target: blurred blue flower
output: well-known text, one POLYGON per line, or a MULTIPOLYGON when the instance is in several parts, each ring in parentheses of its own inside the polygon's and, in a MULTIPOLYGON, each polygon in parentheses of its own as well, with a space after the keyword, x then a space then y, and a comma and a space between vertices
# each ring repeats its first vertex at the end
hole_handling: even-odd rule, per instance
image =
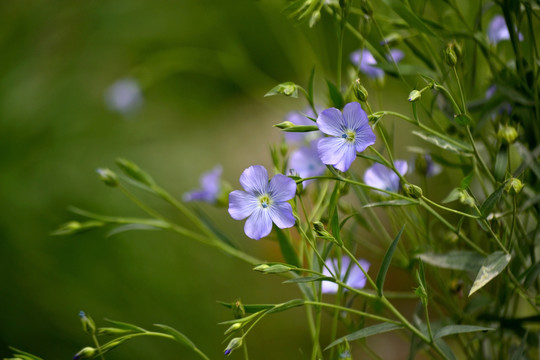
MULTIPOLYGON (((375 66, 377 63, 376 59, 370 51, 365 49, 360 49, 350 54, 350 61, 369 77, 374 78, 380 79, 384 78, 384 70, 381 69, 375 66)), ((398 62, 402 60, 404 56, 404 54, 401 50, 397 49, 391 49, 390 52, 387 56, 387 60, 391 62, 393 61, 398 62)))
POLYGON ((143 98, 139 83, 133 78, 123 78, 116 81, 110 85, 105 94, 105 101, 108 108, 112 111, 125 115, 131 115, 137 112, 142 106, 143 102, 143 98))
MULTIPOLYGON (((503 40, 510 40, 510 34, 505 20, 502 15, 497 15, 492 18, 488 26, 487 33, 490 42, 496 44, 503 40)), ((520 41, 523 39, 523 35, 519 32, 518 37, 520 41)))
POLYGON ((367 147, 375 143, 376 138, 369 124, 367 115, 358 102, 352 102, 344 106, 343 113, 335 108, 330 108, 321 112, 317 120, 317 125, 322 132, 331 136, 319 140, 318 145, 318 153, 321 160, 324 164, 331 165, 341 171, 347 171, 356 157, 356 153, 364 151, 367 147))
MULTIPOLYGON (((296 125, 315 125, 315 123, 307 117, 315 118, 316 116, 311 108, 307 108, 303 113, 296 111, 291 112, 286 115, 285 120, 291 122, 296 125)), ((300 144, 320 137, 321 133, 317 131, 301 133, 303 132, 284 132, 285 138, 288 144, 300 144)))
MULTIPOLYGON (((364 183, 372 187, 388 191, 394 192, 398 192, 400 185, 400 179, 394 171, 387 167, 379 163, 376 163, 367 169, 364 175, 364 183)), ((401 175, 405 175, 408 170, 408 163, 404 160, 395 160, 394 164, 397 170, 401 175)))
POLYGON ((197 201, 201 201, 213 204, 216 203, 218 197, 220 193, 221 187, 221 180, 222 168, 219 164, 211 170, 207 172, 203 173, 200 179, 200 189, 199 189, 184 193, 183 198, 185 202, 197 201))
POLYGON ((413 164, 411 171, 415 170, 422 175, 428 177, 432 177, 437 175, 442 172, 442 167, 438 164, 434 162, 430 154, 419 154, 416 158, 413 164))
MULTIPOLYGON (((318 155, 317 146, 319 140, 313 140, 309 147, 303 146, 292 152, 289 162, 289 170, 296 173, 303 178, 322 175, 326 170, 326 166, 321 161, 318 155)), ((304 186, 306 185, 313 180, 308 180, 304 182, 304 186)))
MULTIPOLYGON (((354 263, 351 264, 351 260, 349 257, 343 256, 341 260, 341 272, 339 272, 338 259, 334 258, 325 260, 326 267, 323 268, 323 275, 328 276, 332 276, 327 268, 330 268, 335 274, 339 274, 339 279, 352 288, 360 289, 365 287, 366 281, 366 277, 360 268, 354 263)), ((321 288, 322 293, 337 293, 339 287, 336 283, 328 281, 322 281, 321 288)), ((369 271, 370 264, 367 260, 359 259, 358 261, 366 273, 369 271)))
POLYGON ((248 168, 244 171, 240 177, 240 182, 245 191, 237 190, 231 192, 229 196, 229 214, 236 220, 241 220, 249 217, 245 224, 244 230, 247 236, 257 240, 268 235, 271 231, 273 222, 280 228, 287 228, 292 227, 295 223, 291 205, 287 201, 293 198, 296 192, 296 182, 290 178, 280 174, 275 175, 270 182, 267 171, 262 165, 255 165, 248 168))

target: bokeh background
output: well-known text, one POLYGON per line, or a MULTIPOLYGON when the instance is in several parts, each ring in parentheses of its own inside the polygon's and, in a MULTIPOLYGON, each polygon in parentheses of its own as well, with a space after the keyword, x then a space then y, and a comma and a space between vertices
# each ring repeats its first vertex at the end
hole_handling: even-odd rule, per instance
MULTIPOLYGON (((271 125, 281 122, 288 111, 305 109, 304 100, 280 97, 264 98, 265 93, 279 82, 292 81, 306 85, 311 69, 316 66, 316 90, 320 106, 327 105, 325 78, 334 79, 336 43, 332 25, 324 19, 313 29, 295 23, 284 15, 285 0, 242 0, 156 1, 137 0, 53 1, 25 0, 0 2, 0 282, 0 357, 10 356, 9 345, 49 359, 67 359, 92 341, 81 329, 78 314, 83 309, 102 326, 105 318, 130 322, 149 329, 155 323, 169 324, 184 333, 212 358, 222 357, 224 328, 216 323, 232 318, 229 310, 217 304, 215 300, 232 301, 240 297, 246 303, 279 303, 300 295, 293 285, 281 285, 281 279, 252 272, 251 267, 208 247, 162 232, 129 232, 106 238, 104 230, 71 237, 54 237, 49 234, 61 224, 77 217, 66 210, 71 205, 103 214, 138 216, 144 215, 116 190, 104 186, 96 177, 95 168, 114 167, 115 157, 129 158, 153 175, 159 183, 177 197, 198 186, 199 175, 220 163, 224 168, 224 178, 237 188, 240 171, 255 163, 270 166, 269 145, 281 141, 281 133, 271 125), (137 110, 124 115, 107 107, 104 95, 113 82, 125 78, 137 79, 142 91, 142 103, 137 110)), ((254 359, 302 358, 301 350, 311 348, 302 308, 266 319, 248 338, 254 359)), ((109 359, 190 359, 196 357, 176 343, 158 339, 138 339, 110 353, 109 359)), ((243 235, 242 223, 230 219, 225 210, 200 205, 243 248, 262 259, 280 261, 277 245, 271 238, 254 242, 243 235)), ((398 81, 388 77, 385 95, 372 98, 399 111, 410 89, 397 86, 398 81)), ((151 202, 157 209, 174 218, 176 212, 160 202, 151 202)), ((345 44, 346 53, 355 50, 360 44, 349 37, 345 44)), ((413 285, 397 280, 406 291, 413 285)))

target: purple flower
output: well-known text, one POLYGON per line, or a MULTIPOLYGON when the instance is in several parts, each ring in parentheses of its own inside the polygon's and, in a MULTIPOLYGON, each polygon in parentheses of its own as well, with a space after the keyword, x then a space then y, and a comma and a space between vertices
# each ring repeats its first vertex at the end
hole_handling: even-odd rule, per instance
MULTIPOLYGON (((296 125, 315 125, 315 123, 307 117, 315 118, 315 114, 311 108, 307 108, 303 114, 296 111, 288 113, 285 118, 286 121, 289 121, 296 125)), ((311 140, 320 137, 321 133, 317 131, 312 132, 308 132, 304 133, 300 132, 284 132, 285 138, 288 144, 300 144, 307 140, 311 140)))
MULTIPOLYGON (((503 40, 510 40, 510 34, 505 20, 502 15, 497 15, 493 17, 488 26, 487 34, 490 41, 495 44, 503 40)), ((518 37, 520 41, 523 39, 523 35, 519 32, 518 37)))
MULTIPOLYGON (((354 52, 350 54, 350 58, 351 62, 367 75, 372 78, 377 78, 382 79, 384 76, 384 71, 376 66, 377 62, 376 60, 370 51, 365 49, 361 49, 354 52)), ((402 60, 404 56, 404 54, 401 50, 397 49, 391 49, 389 55, 387 55, 387 60, 391 62, 395 61, 396 63, 402 60)))
MULTIPOLYGON (((339 280, 346 283, 349 287, 360 289, 365 287, 366 281, 366 277, 360 268, 354 263, 351 264, 350 258, 343 256, 341 260, 341 272, 338 271, 338 259, 334 258, 325 260, 326 266, 323 270, 323 275, 328 276, 332 276, 326 267, 329 267, 335 274, 339 273, 339 280)), ((322 281, 322 293, 337 293, 338 289, 338 285, 336 283, 328 281, 322 281)), ((359 259, 358 261, 364 270, 368 272, 370 264, 367 260, 359 259)))
POLYGON ((219 164, 211 170, 207 172, 203 173, 200 179, 200 189, 195 190, 188 192, 183 195, 183 199, 185 202, 196 201, 201 201, 213 204, 216 203, 218 197, 220 193, 221 188, 221 184, 220 180, 222 172, 222 168, 219 164))
POLYGON ((229 214, 236 220, 241 220, 248 217, 244 229, 247 236, 257 240, 268 235, 271 231, 273 222, 281 229, 292 227, 295 223, 291 205, 287 201, 293 198, 296 192, 296 182, 290 178, 280 174, 275 175, 269 183, 267 170, 262 165, 255 165, 248 168, 244 171, 240 177, 240 182, 245 191, 237 190, 230 193, 229 198, 229 214))
MULTIPOLYGON (((376 163, 367 169, 364 175, 364 183, 372 187, 388 191, 395 192, 399 191, 400 185, 400 180, 398 176, 389 168, 379 163, 376 163)), ((397 170, 401 175, 406 175, 408 168, 407 162, 403 160, 396 160, 394 164, 397 170)))
MULTIPOLYGON (((290 171, 296 172, 300 177, 304 178, 321 175, 326 171, 326 166, 321 161, 318 155, 317 148, 318 139, 311 142, 311 147, 303 146, 293 152, 292 153, 289 162, 290 171)), ((313 180, 308 180, 303 184, 306 185, 313 180)))
POLYGON ((362 109, 360 104, 356 102, 346 104, 342 112, 335 108, 330 108, 321 112, 317 120, 317 125, 322 132, 331 136, 319 140, 318 145, 318 153, 321 160, 324 164, 332 165, 341 171, 347 171, 356 157, 356 153, 364 151, 367 147, 375 143, 375 136, 369 124, 367 115, 362 109))
POLYGON ((438 164, 433 161, 431 156, 429 154, 425 154, 424 156, 426 163, 426 176, 428 177, 432 177, 437 175, 442 172, 442 167, 438 164))
POLYGON ((143 101, 142 93, 138 82, 132 78, 123 78, 116 81, 106 90, 105 99, 106 104, 110 110, 126 115, 131 115, 138 111, 142 105, 143 101))

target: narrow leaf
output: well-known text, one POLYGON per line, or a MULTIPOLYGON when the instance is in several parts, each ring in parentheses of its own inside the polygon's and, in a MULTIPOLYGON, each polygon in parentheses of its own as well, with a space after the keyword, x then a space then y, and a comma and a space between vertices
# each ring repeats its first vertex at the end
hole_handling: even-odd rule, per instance
POLYGON ((479 269, 480 265, 485 259, 485 257, 473 251, 452 251, 445 254, 427 253, 419 254, 418 257, 424 262, 433 266, 440 268, 467 271, 476 273, 479 269))
POLYGON ((116 321, 108 319, 104 320, 112 324, 117 328, 124 330, 132 331, 138 333, 142 332, 146 332, 146 330, 142 328, 132 324, 124 322, 116 321))
POLYGON ((293 299, 284 303, 276 305, 270 310, 267 312, 268 314, 280 312, 296 307, 304 305, 304 300, 302 299, 293 299))
POLYGON ((386 275, 396 248, 405 226, 403 225, 387 251, 384 258, 376 280, 377 289, 379 296, 383 296, 383 288, 386 275))
POLYGON ((412 131, 413 134, 419 137, 428 142, 437 146, 442 149, 447 150, 459 154, 463 156, 472 156, 472 150, 467 145, 459 143, 459 146, 455 144, 451 143, 440 137, 422 132, 418 131, 412 131))
POLYGON ((465 178, 464 177, 460 183, 460 188, 463 189, 467 189, 469 186, 471 182, 474 175, 474 172, 470 172, 465 178))
POLYGON ((43 360, 43 359, 39 357, 29 353, 10 346, 9 348, 13 351, 15 355, 24 356, 29 360, 43 360))
POLYGON ((282 283, 307 283, 317 281, 321 281, 328 280, 326 281, 331 281, 335 280, 331 277, 321 276, 309 276, 305 277, 299 277, 292 279, 287 280, 282 283))
POLYGON ((496 205, 500 199, 503 193, 504 185, 502 185, 497 189, 485 200, 480 209, 480 210, 482 217, 486 217, 490 214, 492 210, 496 205))
POLYGON ((498 251, 489 255, 485 260, 482 265, 470 290, 469 295, 470 296, 484 286, 490 281, 502 272, 511 260, 511 254, 506 254, 500 251, 498 251))
POLYGON ((187 346, 195 352, 201 357, 205 359, 209 359, 193 342, 183 334, 177 330, 167 325, 159 324, 155 324, 153 325, 160 328, 170 335, 178 342, 187 346))
POLYGON ((480 331, 484 332, 496 330, 492 328, 470 325, 450 325, 442 328, 434 334, 434 339, 438 339, 450 335, 464 333, 475 332, 480 331))
POLYGON ((403 328, 403 326, 389 323, 382 323, 376 325, 370 326, 357 331, 340 338, 336 340, 326 347, 324 350, 327 350, 345 341, 350 342, 356 340, 383 333, 403 328))
POLYGON ((419 17, 407 6, 408 2, 400 0, 382 0, 387 5, 397 14, 404 20, 407 22, 410 27, 415 28, 420 31, 426 34, 434 37, 438 37, 430 28, 425 25, 425 22, 419 17))
POLYGON ((292 265, 296 267, 301 267, 300 262, 289 237, 282 230, 275 226, 275 228, 280 247, 283 257, 286 263, 292 265))
POLYGON ((394 200, 384 201, 372 203, 363 206, 363 208, 381 207, 400 206, 405 206, 417 204, 417 202, 409 200, 403 199, 398 199, 394 200))
POLYGON ((128 231, 139 230, 153 230, 151 231, 163 230, 160 228, 144 224, 127 224, 125 225, 119 226, 115 228, 108 232, 105 236, 107 238, 112 236, 118 234, 128 231))
POLYGON ((344 107, 345 103, 343 97, 341 93, 331 81, 327 80, 327 84, 329 92, 329 98, 334 108, 342 109, 344 107))

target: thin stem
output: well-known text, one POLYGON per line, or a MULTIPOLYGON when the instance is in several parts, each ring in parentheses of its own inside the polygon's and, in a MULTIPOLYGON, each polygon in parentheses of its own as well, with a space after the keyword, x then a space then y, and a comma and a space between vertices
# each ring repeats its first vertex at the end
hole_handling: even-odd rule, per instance
POLYGON ((321 302, 311 301, 305 301, 305 304, 315 305, 317 306, 330 308, 339 311, 344 311, 353 314, 376 320, 383 322, 391 323, 396 325, 400 325, 400 322, 384 317, 372 314, 354 309, 333 304, 321 302))
POLYGON ((449 208, 439 204, 429 199, 424 196, 420 197, 425 201, 432 205, 433 205, 443 210, 447 211, 463 216, 475 219, 480 219, 480 217, 449 208))
POLYGON ((469 126, 466 126, 466 131, 469 141, 471 144, 476 159, 478 160, 482 167, 484 171, 488 176, 491 182, 495 184, 496 180, 493 175, 490 171, 489 168, 481 156, 477 148, 472 134, 469 126))

